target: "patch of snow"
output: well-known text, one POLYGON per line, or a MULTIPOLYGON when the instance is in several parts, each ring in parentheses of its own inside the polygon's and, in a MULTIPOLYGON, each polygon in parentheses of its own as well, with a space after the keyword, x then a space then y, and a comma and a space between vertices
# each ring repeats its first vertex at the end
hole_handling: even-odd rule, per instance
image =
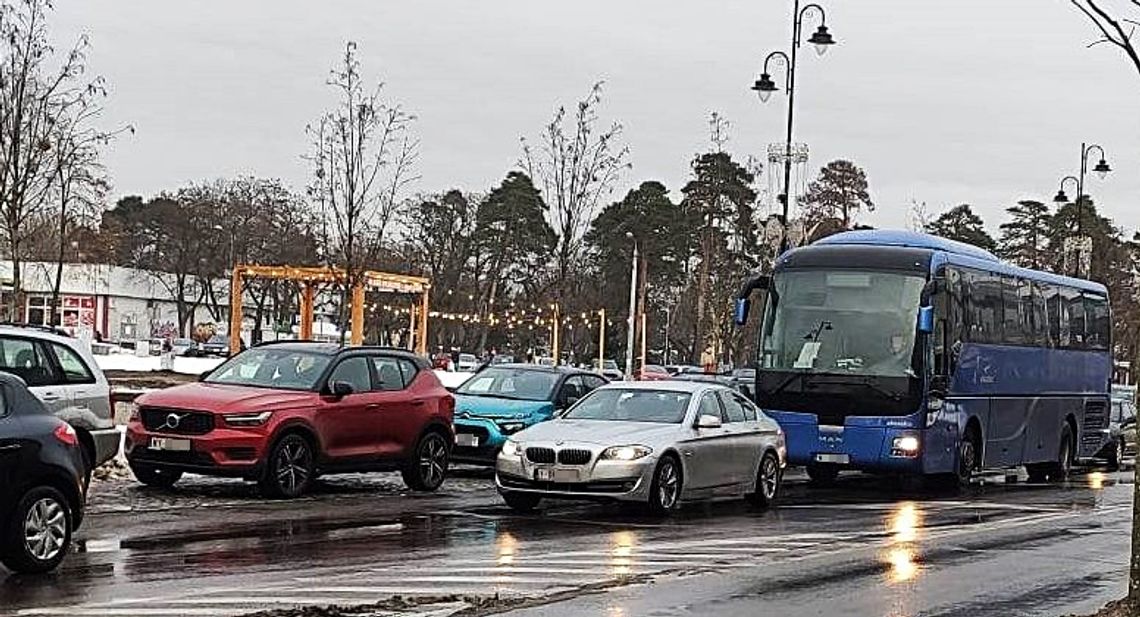
POLYGON ((443 385, 448 388, 458 387, 475 373, 469 372, 455 372, 439 370, 436 370, 435 373, 443 385))
MULTIPOLYGON (((146 372, 162 370, 162 356, 145 356, 141 357, 128 354, 95 355, 96 362, 103 371, 112 370, 135 372, 146 372)), ((174 357, 173 372, 184 374, 198 374, 214 368, 223 362, 225 358, 174 357)))

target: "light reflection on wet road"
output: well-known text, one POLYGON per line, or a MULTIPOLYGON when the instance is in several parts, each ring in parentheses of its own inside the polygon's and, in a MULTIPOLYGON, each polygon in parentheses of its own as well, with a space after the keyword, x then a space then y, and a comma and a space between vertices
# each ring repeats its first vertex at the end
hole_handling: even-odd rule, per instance
POLYGON ((492 489, 423 497, 354 495, 330 508, 318 500, 295 504, 250 501, 248 506, 96 517, 85 531, 87 552, 72 555, 56 575, 39 579, 11 577, 0 583, 0 615, 232 615, 259 609, 301 605, 372 603, 397 594, 473 594, 531 598, 563 593, 564 602, 517 611, 517 615, 598 615, 785 614, 914 615, 987 615, 969 602, 988 584, 1016 588, 1042 579, 1055 587, 1082 582, 1068 605, 1030 595, 1001 606, 1011 614, 1055 613, 1112 596, 1124 579, 1130 487, 1117 484, 1129 474, 1095 472, 1074 477, 1066 486, 998 485, 972 488, 965 496, 910 494, 877 479, 853 478, 830 490, 812 490, 793 481, 782 508, 758 514, 737 503, 698 504, 663 522, 617 506, 556 504, 533 516, 517 516, 500 504, 492 489), (1007 569, 1030 556, 1037 559, 1012 578, 1007 569), (969 565, 978 573, 956 578, 947 573, 969 565), (1079 541, 1084 551, 1075 557, 1067 546, 1079 541), (954 612, 965 605, 975 613, 954 612), (1055 553, 1066 559, 1043 559, 1055 553))

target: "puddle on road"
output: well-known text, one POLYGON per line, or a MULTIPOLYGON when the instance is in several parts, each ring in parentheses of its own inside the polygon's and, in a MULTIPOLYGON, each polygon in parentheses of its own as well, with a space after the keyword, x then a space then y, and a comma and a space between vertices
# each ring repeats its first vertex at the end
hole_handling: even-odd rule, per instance
POLYGON ((914 502, 900 502, 889 516, 886 523, 889 534, 888 547, 881 559, 889 566, 885 572, 889 582, 893 584, 910 582, 920 574, 919 552, 918 548, 924 515, 923 510, 914 502))

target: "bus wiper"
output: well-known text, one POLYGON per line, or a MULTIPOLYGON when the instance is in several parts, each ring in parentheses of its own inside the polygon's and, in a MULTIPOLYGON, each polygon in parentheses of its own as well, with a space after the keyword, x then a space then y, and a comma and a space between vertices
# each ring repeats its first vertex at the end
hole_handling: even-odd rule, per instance
POLYGON ((865 377, 856 379, 846 378, 824 379, 815 378, 809 383, 804 385, 808 388, 813 388, 823 385, 842 385, 861 386, 872 390, 894 401, 900 401, 903 397, 902 393, 885 388, 874 381, 873 378, 865 377))

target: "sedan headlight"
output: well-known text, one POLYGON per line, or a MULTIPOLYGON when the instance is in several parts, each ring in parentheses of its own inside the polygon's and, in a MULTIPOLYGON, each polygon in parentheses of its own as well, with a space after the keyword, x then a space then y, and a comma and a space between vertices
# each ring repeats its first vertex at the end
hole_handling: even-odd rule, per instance
POLYGON ((222 416, 227 425, 237 427, 251 427, 262 426, 269 420, 273 413, 272 411, 264 411, 266 412, 254 413, 230 414, 222 416))
POLYGON ((522 444, 513 440, 507 439, 502 446, 501 453, 505 456, 512 457, 516 457, 520 456, 523 450, 522 444))
POLYGON ((616 446, 608 448, 602 452, 600 459, 606 460, 629 461, 640 459, 645 457, 652 453, 652 449, 646 446, 638 445, 627 445, 625 446, 616 446))

